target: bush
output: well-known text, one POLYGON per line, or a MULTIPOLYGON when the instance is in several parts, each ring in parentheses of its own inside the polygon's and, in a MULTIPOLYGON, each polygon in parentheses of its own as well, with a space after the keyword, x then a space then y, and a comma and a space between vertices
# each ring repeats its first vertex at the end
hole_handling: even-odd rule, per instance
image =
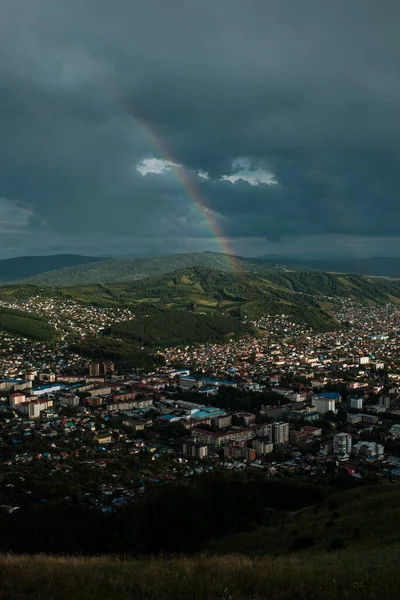
POLYGON ((328 550, 335 551, 340 550, 345 548, 345 543, 343 539, 339 538, 334 538, 328 547, 328 550))
POLYGON ((339 505, 337 501, 335 500, 330 500, 328 504, 328 510, 331 511, 337 510, 339 507, 339 505))
POLYGON ((292 546, 292 550, 294 551, 298 551, 306 549, 311 547, 315 545, 315 538, 312 536, 305 535, 305 536, 298 537, 297 539, 293 541, 292 546))

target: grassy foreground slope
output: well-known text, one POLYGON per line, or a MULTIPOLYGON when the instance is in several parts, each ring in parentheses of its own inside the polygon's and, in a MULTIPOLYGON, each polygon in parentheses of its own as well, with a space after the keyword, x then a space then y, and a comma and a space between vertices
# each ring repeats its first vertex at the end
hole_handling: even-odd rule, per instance
POLYGON ((336 548, 362 552, 366 547, 388 549, 399 542, 398 525, 400 518, 400 487, 396 484, 391 484, 349 490, 329 497, 318 505, 306 508, 291 514, 277 515, 276 521, 268 526, 263 526, 251 531, 228 536, 208 543, 205 550, 219 554, 234 553, 256 555, 275 554, 284 555, 296 552, 315 551, 319 555, 336 548))
POLYGON ((106 600, 136 599, 141 600, 247 600, 321 600, 362 600, 377 600, 396 597, 400 584, 400 571, 397 558, 400 545, 389 548, 376 550, 368 546, 357 552, 344 551, 327 554, 275 557, 268 556, 252 558, 239 555, 189 558, 183 557, 170 559, 162 558, 123 561, 112 557, 101 557, 88 559, 38 556, 0 556, 0 598, 10 600, 90 600, 99 598, 106 600))

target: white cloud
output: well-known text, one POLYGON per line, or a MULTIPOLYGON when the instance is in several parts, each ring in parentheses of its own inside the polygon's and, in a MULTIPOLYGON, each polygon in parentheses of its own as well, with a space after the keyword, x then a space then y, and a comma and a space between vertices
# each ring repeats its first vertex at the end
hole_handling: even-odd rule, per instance
POLYGON ((177 163, 170 161, 152 157, 141 160, 136 166, 136 170, 143 176, 150 174, 164 174, 168 172, 175 167, 182 167, 177 163))
POLYGON ((233 184, 240 180, 244 181, 253 186, 261 184, 271 185, 275 185, 278 183, 273 174, 261 168, 255 169, 252 167, 250 159, 242 157, 244 158, 238 158, 232 162, 232 168, 235 172, 230 175, 223 175, 220 180, 229 181, 233 184))
POLYGON ((198 176, 204 179, 209 179, 209 174, 206 172, 202 170, 198 170, 200 171, 197 171, 197 176, 198 176))

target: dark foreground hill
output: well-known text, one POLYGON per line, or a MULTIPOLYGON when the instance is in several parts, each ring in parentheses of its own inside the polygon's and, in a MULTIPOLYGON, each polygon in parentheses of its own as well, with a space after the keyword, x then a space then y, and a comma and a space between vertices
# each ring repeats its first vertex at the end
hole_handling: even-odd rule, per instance
POLYGON ((0 598, 10 600, 111 600, 236 600, 385 600, 389 598, 397 599, 400 586, 400 573, 398 562, 399 545, 377 550, 369 546, 355 552, 346 550, 333 553, 278 557, 268 556, 253 558, 240 555, 188 558, 184 557, 125 560, 106 556, 87 559, 38 556, 16 556, 8 555, 0 557, 0 598))
MULTIPOLYGON (((9 600, 79 600, 135 598, 143 600, 261 600, 268 598, 275 600, 338 600, 377 600, 397 597, 400 584, 399 553, 400 547, 397 531, 400 507, 398 484, 357 488, 337 493, 318 504, 293 513, 277 511, 271 525, 216 541, 199 554, 192 556, 176 556, 160 555, 144 558, 123 558, 112 555, 86 558, 37 555, 0 555, 0 597, 9 600)), ((171 524, 171 511, 179 515, 179 508, 169 504, 164 514, 158 515, 158 520, 171 524)), ((182 505, 181 520, 185 518, 189 509, 182 505)), ((192 529, 189 535, 199 537, 201 530, 192 529)), ((226 500, 221 498, 222 507, 226 500)), ((179 528, 179 520, 174 524, 179 528)))
POLYGON ((98 257, 93 257, 71 254, 57 254, 59 255, 39 256, 27 256, 0 260, 0 282, 12 282, 32 277, 45 272, 66 268, 71 268, 75 266, 102 260, 98 257))

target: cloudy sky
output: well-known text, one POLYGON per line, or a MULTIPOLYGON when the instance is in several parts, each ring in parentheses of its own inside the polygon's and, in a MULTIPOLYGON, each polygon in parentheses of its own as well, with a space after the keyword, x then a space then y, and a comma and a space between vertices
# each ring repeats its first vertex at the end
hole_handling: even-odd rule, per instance
POLYGON ((400 76, 399 0, 112 0, 0 0, 0 257, 71 252, 98 255, 146 255, 199 250, 218 250, 227 246, 240 255, 280 254, 310 256, 339 256, 400 255, 400 76))

